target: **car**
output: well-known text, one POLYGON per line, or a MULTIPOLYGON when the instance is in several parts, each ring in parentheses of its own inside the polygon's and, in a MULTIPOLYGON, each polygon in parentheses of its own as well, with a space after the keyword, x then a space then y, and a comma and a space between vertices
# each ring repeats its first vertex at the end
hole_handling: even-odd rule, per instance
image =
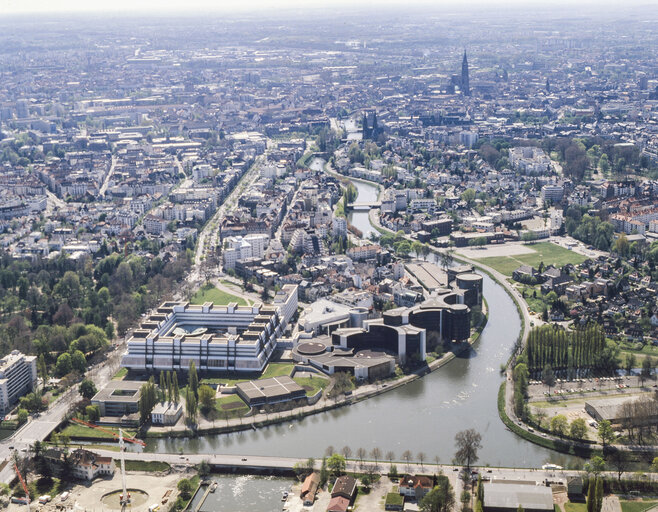
POLYGON ((242 458, 241 461, 243 462, 247 461, 247 458, 242 458))
POLYGON ((458 467, 454 467, 453 470, 454 471, 459 471, 459 468, 458 467))

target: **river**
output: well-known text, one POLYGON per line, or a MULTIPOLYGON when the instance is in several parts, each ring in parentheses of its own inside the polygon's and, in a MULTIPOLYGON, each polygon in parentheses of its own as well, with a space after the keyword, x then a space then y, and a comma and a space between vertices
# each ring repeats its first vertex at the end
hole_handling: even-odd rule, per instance
MULTIPOLYGON (((337 449, 349 444, 354 454, 358 448, 372 449, 377 446, 383 453, 393 451, 398 461, 404 452, 409 449, 415 456, 422 451, 429 463, 438 455, 442 462, 450 463, 454 454, 454 437, 461 429, 474 428, 482 434, 482 446, 479 463, 495 466, 538 467, 547 462, 566 466, 576 464, 582 465, 582 461, 532 444, 509 431, 499 418, 497 410, 497 393, 503 378, 499 372, 500 364, 506 361, 522 326, 515 305, 504 289, 484 274, 484 294, 489 307, 489 320, 478 343, 466 355, 459 357, 435 372, 409 384, 359 403, 308 417, 298 422, 282 424, 254 431, 201 437, 194 439, 166 439, 149 441, 147 449, 154 451, 201 453, 254 454, 302 457, 321 457, 329 445, 337 449)), ((353 182, 359 191, 359 201, 376 199, 377 188, 367 183, 353 182)), ((361 230, 371 229, 366 212, 354 212, 353 223, 361 230)))

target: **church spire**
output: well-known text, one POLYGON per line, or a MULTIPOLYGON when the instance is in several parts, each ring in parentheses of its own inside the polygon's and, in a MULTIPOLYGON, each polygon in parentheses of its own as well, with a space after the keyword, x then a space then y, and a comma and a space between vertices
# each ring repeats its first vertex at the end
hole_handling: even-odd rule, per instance
POLYGON ((469 71, 466 50, 464 49, 463 59, 462 63, 461 82, 461 89, 464 96, 470 96, 469 71))

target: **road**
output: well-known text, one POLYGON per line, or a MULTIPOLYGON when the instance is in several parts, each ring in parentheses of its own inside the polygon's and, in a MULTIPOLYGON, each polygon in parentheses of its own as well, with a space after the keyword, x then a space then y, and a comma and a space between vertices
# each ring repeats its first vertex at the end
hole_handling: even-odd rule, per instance
POLYGON ((194 260, 194 266, 188 276, 188 282, 199 282, 201 279, 201 265, 203 256, 208 256, 208 249, 217 246, 218 230, 219 223, 226 213, 232 210, 235 206, 239 197, 245 189, 253 184, 260 175, 260 167, 266 160, 266 155, 260 155, 254 162, 250 168, 244 175, 214 214, 212 218, 208 221, 199 235, 194 260))
MULTIPOLYGON (((69 410, 80 398, 77 385, 75 385, 57 399, 48 409, 37 417, 33 415, 29 420, 10 437, 0 442, 0 460, 4 460, 11 456, 14 450, 21 452, 28 449, 37 441, 44 441, 61 422, 69 410)), ((104 387, 111 379, 118 369, 122 348, 118 347, 113 350, 105 362, 89 369, 85 376, 93 380, 98 389, 104 387)), ((0 482, 9 483, 15 476, 12 466, 8 463, 0 473, 0 482)))
POLYGON ((104 197, 106 191, 109 185, 110 181, 115 169, 117 161, 117 157, 114 155, 112 155, 111 166, 109 170, 99 191, 99 197, 104 197))
MULTIPOLYGON (((126 452, 126 459, 144 461, 159 461, 168 463, 172 465, 196 465, 204 461, 212 465, 259 470, 265 469, 290 470, 294 468, 295 464, 304 463, 305 459, 286 457, 243 455, 200 454, 161 453, 141 452, 126 452)), ((517 468, 476 467, 473 472, 478 472, 486 479, 514 481, 518 480, 539 482, 552 481, 563 481, 572 476, 586 476, 585 472, 580 470, 517 468)), ((399 473, 445 474, 451 475, 461 470, 462 466, 416 462, 412 461, 393 461, 399 473)), ((377 473, 388 473, 391 464, 388 460, 372 461, 349 459, 346 463, 346 472, 363 473, 365 469, 371 468, 377 473)), ((94 450, 97 454, 114 458, 118 458, 118 452, 107 450, 94 450)), ((644 477, 648 480, 658 480, 658 474, 648 472, 644 477)), ((617 472, 608 471, 601 474, 617 479, 617 472)), ((632 478, 637 478, 637 474, 629 471, 625 477, 632 478)), ((320 470, 321 460, 315 459, 315 468, 320 470)))

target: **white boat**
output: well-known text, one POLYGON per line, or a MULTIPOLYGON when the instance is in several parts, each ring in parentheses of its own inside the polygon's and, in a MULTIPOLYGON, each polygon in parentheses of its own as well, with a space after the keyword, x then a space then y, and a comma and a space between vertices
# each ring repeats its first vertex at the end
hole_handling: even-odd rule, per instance
POLYGON ((549 463, 550 464, 544 464, 542 467, 542 469, 547 470, 562 470, 563 468, 563 467, 558 465, 549 463))

